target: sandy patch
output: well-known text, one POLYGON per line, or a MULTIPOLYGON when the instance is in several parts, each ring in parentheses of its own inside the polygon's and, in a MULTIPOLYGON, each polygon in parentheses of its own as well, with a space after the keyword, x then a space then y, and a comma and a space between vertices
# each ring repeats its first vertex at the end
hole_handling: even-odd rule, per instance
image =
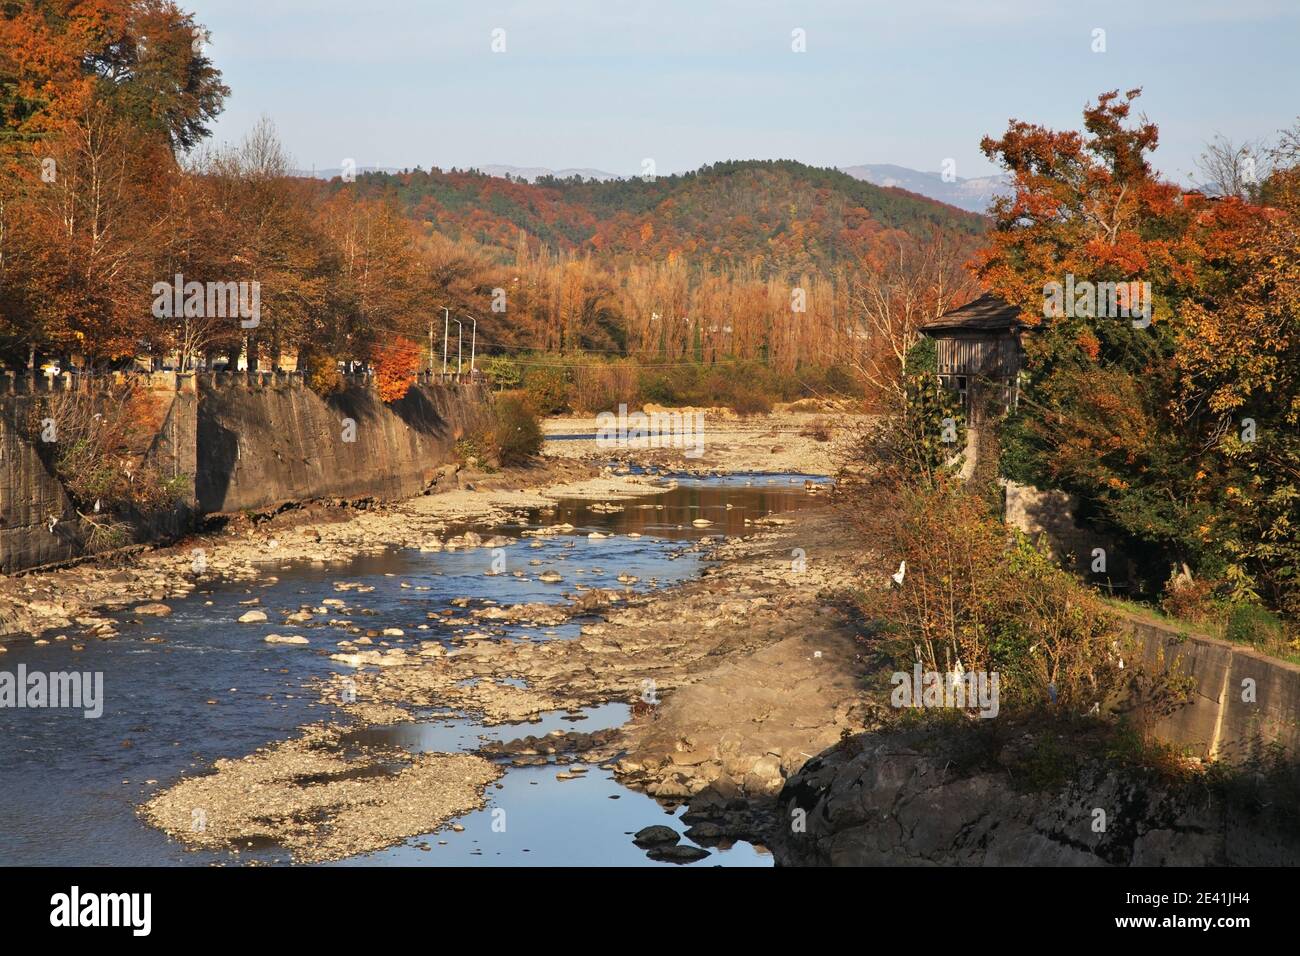
POLYGON ((468 754, 370 755, 348 760, 337 751, 338 729, 314 725, 297 738, 268 747, 242 759, 217 761, 211 774, 187 778, 158 794, 140 809, 145 819, 192 848, 235 850, 272 841, 286 848, 297 862, 316 862, 339 859, 388 847, 416 835, 434 831, 447 820, 483 806, 483 790, 503 772, 487 759, 468 754))
MULTIPOLYGON (((833 475, 838 469, 844 447, 854 432, 869 417, 858 414, 779 410, 769 414, 741 418, 727 409, 673 409, 684 414, 697 412, 703 416, 703 429, 698 446, 691 442, 689 447, 637 447, 587 439, 548 438, 542 453, 559 459, 608 461, 612 459, 648 466, 694 471, 721 472, 798 473, 816 475, 833 475)), ((549 418, 543 423, 546 436, 597 434, 598 424, 595 416, 549 418)))

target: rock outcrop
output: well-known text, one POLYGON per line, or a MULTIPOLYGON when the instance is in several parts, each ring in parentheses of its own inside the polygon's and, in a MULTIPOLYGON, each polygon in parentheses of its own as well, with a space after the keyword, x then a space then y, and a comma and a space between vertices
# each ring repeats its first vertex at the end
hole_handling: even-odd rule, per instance
POLYGON ((1101 764, 1089 765, 1064 788, 1052 792, 1018 791, 1007 771, 956 772, 945 759, 926 754, 887 734, 865 734, 842 743, 808 763, 786 783, 778 799, 778 824, 772 836, 772 850, 781 865, 1183 866, 1300 865, 1300 842, 1211 797, 1204 788, 1179 787, 1101 764))

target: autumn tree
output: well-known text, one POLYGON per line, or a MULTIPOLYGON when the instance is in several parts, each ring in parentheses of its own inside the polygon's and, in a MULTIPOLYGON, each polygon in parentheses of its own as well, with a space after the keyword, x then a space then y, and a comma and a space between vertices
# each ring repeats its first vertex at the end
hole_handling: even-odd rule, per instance
POLYGON ((143 134, 94 103, 85 116, 67 132, 45 143, 53 172, 49 181, 25 179, 16 206, 23 219, 12 224, 13 243, 23 249, 22 263, 9 276, 19 287, 8 301, 14 310, 7 338, 11 343, 64 355, 81 352, 91 359, 112 359, 132 355, 149 334, 150 289, 155 277, 154 257, 169 210, 166 204, 166 184, 176 169, 166 145, 143 134))
POLYGON ((330 198, 319 210, 319 225, 333 252, 334 260, 328 291, 332 329, 323 342, 337 355, 380 361, 384 349, 399 336, 420 337, 432 309, 425 294, 427 288, 418 259, 414 235, 408 221, 398 213, 388 201, 362 198, 354 192, 342 191, 330 198))
POLYGON ((851 277, 850 301, 854 314, 853 331, 863 347, 854 350, 853 365, 879 397, 890 391, 900 395, 905 387, 906 357, 919 340, 919 325, 974 297, 978 288, 966 270, 963 251, 941 234, 933 234, 926 242, 900 238, 886 255, 874 255, 851 277))
POLYGON ((1093 521, 1126 540, 1130 555, 1154 577, 1164 576, 1171 561, 1220 581, 1231 573, 1248 574, 1233 558, 1233 537, 1223 536, 1230 488, 1242 488, 1229 453, 1230 414, 1243 393, 1272 409, 1260 416, 1281 424, 1274 380, 1262 380, 1278 341, 1257 346, 1257 334, 1280 316, 1264 307, 1278 270, 1265 268, 1268 252, 1278 255, 1278 233, 1264 224, 1283 221, 1281 211, 1254 207, 1233 196, 1213 202, 1158 178, 1147 158, 1159 141, 1156 126, 1144 120, 1129 122, 1136 89, 1123 96, 1108 92, 1084 112, 1083 132, 1057 132, 1015 121, 1001 139, 985 139, 984 150, 1013 173, 1015 193, 995 204, 996 227, 980 259, 980 276, 999 294, 1022 307, 1022 317, 1032 330, 1025 338, 1027 376, 1019 409, 1003 431, 1004 471, 1018 479, 1078 493, 1093 521), (1046 283, 1149 282, 1151 319, 1100 314, 1086 308, 1059 310, 1045 307, 1046 283), (1255 315, 1232 304, 1244 292, 1261 303, 1255 315), (1214 350, 1213 368, 1192 365, 1214 350))
POLYGON ((199 43, 202 31, 191 16, 165 0, 34 0, 26 3, 0 5, 0 348, 9 363, 30 362, 38 349, 110 361, 156 345, 158 331, 149 321, 148 291, 158 276, 158 253, 166 238, 178 168, 173 151, 189 148, 205 136, 228 91, 199 43))
POLYGON ((1235 594, 1259 597, 1294 614, 1300 612, 1300 320, 1300 159, 1298 127, 1284 134, 1274 154, 1275 168, 1263 184, 1272 203, 1255 215, 1242 215, 1212 252, 1220 281, 1200 300, 1186 305, 1176 358, 1182 405, 1204 407, 1214 426, 1211 463, 1203 467, 1207 480, 1213 475, 1216 507, 1201 530, 1224 554, 1227 579, 1235 594))
POLYGON ((392 403, 405 397, 419 370, 421 351, 417 344, 404 336, 398 336, 389 344, 377 348, 374 363, 377 392, 383 402, 392 403))

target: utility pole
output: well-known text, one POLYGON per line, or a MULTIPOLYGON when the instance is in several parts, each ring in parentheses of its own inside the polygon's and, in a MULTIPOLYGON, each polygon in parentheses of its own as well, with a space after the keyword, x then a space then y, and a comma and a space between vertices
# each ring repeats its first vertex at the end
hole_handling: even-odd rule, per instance
POLYGON ((434 337, 433 320, 431 316, 429 322, 428 343, 430 352, 429 361, 429 372, 431 379, 434 371, 434 337))
POLYGON ((444 381, 447 374, 447 348, 449 324, 449 309, 444 307, 444 338, 443 375, 444 381))

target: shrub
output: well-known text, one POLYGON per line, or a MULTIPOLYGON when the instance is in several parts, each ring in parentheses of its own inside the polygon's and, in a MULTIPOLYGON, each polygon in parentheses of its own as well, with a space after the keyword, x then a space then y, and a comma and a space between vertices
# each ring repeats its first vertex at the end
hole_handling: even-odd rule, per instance
POLYGON ((399 336, 391 345, 381 350, 375 363, 375 380, 379 396, 383 402, 390 403, 398 401, 405 397, 419 370, 420 350, 416 344, 407 338, 399 336))
POLYGON ((28 408, 26 417, 15 422, 49 469, 59 481, 86 528, 90 551, 123 545, 131 539, 128 523, 152 512, 172 509, 188 494, 190 483, 186 476, 169 476, 148 453, 159 428, 158 410, 150 393, 129 382, 91 391, 50 392, 39 396, 28 408))
POLYGON ((1212 582, 1204 578, 1182 581, 1174 578, 1167 586, 1161 598, 1160 605, 1163 611, 1173 617, 1192 622, 1217 622, 1222 620, 1222 610, 1219 603, 1214 597, 1212 582))
POLYGON ((769 397, 756 389, 740 387, 735 387, 731 394, 726 402, 737 414, 744 416, 755 414, 766 414, 771 412, 772 403, 769 397))
POLYGON ((859 594, 858 605, 868 619, 887 622, 885 632, 872 642, 903 671, 919 659, 927 672, 982 671, 999 673, 1000 707, 1012 712, 1047 706, 1054 692, 1058 712, 1080 715, 1110 703, 1125 676, 1120 664, 1121 629, 1096 596, 1020 535, 1008 542, 1006 529, 979 498, 942 481, 930 487, 903 487, 893 496, 854 508, 860 525, 891 567, 908 562, 901 587, 869 586, 859 594))
POLYGON ((523 384, 523 369, 508 356, 488 356, 481 361, 481 367, 485 375, 494 388, 501 390, 516 390, 523 384))
POLYGON ((325 357, 311 362, 308 366, 305 377, 307 386, 314 392, 322 397, 326 397, 341 390, 344 385, 344 379, 336 360, 331 357, 325 357))
POLYGON ((569 386, 564 368, 553 366, 534 366, 526 369, 523 378, 524 399, 534 413, 541 416, 559 414, 569 410, 569 386))
POLYGON ((1228 613, 1224 634, 1228 640, 1260 647, 1265 647, 1280 642, 1284 634, 1284 627, 1277 615, 1260 605, 1251 603, 1241 602, 1232 605, 1228 613))
POLYGON ((620 404, 633 405, 637 403, 640 391, 636 364, 628 359, 601 364, 585 365, 574 370, 570 404, 575 411, 594 413, 605 411, 616 411, 620 404))
POLYGON ((523 465, 540 453, 543 440, 543 434, 538 416, 533 412, 524 398, 514 394, 502 394, 497 397, 493 406, 494 421, 492 427, 491 442, 497 461, 504 466, 523 465))

